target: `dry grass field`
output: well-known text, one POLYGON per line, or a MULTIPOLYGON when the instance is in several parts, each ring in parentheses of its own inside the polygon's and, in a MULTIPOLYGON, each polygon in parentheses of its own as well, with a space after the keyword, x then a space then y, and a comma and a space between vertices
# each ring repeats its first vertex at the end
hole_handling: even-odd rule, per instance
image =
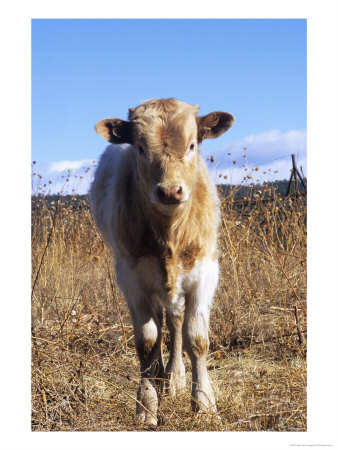
MULTIPOLYGON (((235 203, 230 196, 222 201, 222 225, 220 235, 220 280, 211 316, 208 366, 215 393, 220 418, 206 415, 195 417, 190 410, 189 361, 185 354, 188 391, 178 398, 162 397, 159 411, 160 417, 159 431, 306 431, 306 202, 301 198, 282 200, 275 195, 273 201, 262 201, 263 192, 256 194, 256 203, 235 203)), ((126 304, 115 282, 110 255, 93 222, 88 201, 85 197, 60 198, 51 204, 44 195, 33 197, 32 227, 32 431, 127 431, 148 429, 135 424, 135 399, 139 375, 132 328, 126 304)), ((169 341, 168 332, 164 331, 163 345, 164 357, 168 358, 169 341)))

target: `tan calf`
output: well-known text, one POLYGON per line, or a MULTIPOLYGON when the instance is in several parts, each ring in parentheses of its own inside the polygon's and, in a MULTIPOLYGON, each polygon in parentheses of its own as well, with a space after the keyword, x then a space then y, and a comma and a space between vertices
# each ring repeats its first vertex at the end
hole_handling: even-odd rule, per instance
POLYGON ((129 121, 114 118, 102 120, 96 124, 96 131, 107 140, 112 143, 101 157, 90 192, 91 201, 96 222, 115 257, 117 281, 126 298, 134 327, 135 343, 140 363, 141 379, 138 392, 137 415, 139 420, 148 424, 156 424, 159 400, 156 379, 168 379, 170 393, 175 394, 185 386, 185 370, 182 358, 182 339, 192 365, 192 406, 194 411, 216 412, 215 400, 206 368, 206 358, 208 347, 209 310, 218 280, 217 237, 219 222, 218 197, 198 148, 203 139, 217 137, 231 127, 234 121, 233 115, 223 112, 215 112, 202 117, 196 116, 199 106, 192 106, 174 99, 154 99, 129 110, 129 121), (163 306, 166 311, 166 321, 170 332, 171 348, 168 364, 164 372, 161 349, 163 314, 163 306))

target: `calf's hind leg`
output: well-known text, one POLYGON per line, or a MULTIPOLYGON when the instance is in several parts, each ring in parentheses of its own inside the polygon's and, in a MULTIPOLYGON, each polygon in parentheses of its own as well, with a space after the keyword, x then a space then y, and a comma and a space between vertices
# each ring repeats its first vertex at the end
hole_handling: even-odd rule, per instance
POLYGON ((183 312, 173 312, 169 307, 166 311, 166 321, 170 334, 170 356, 166 368, 166 377, 168 381, 168 386, 169 394, 173 396, 177 395, 186 386, 185 369, 182 357, 182 334, 183 312))

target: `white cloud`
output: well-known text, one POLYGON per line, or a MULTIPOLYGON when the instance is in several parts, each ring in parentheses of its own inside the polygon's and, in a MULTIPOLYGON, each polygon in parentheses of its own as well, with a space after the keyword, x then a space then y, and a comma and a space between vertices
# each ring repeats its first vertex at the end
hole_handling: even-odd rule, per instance
POLYGON ((74 193, 79 194, 87 194, 94 175, 96 165, 97 165, 95 160, 85 159, 86 160, 63 161, 53 162, 46 166, 45 164, 42 165, 36 164, 33 169, 32 186, 32 193, 35 194, 41 192, 48 194, 57 194, 61 193, 65 195, 74 193))
POLYGON ((70 170, 74 170, 83 169, 95 163, 95 161, 86 159, 85 160, 71 161, 67 161, 53 162, 49 167, 48 171, 49 173, 58 172, 64 172, 70 170))
MULTIPOLYGON (((291 130, 286 132, 282 132, 278 130, 272 130, 254 135, 249 135, 239 140, 227 143, 222 149, 214 150, 213 155, 216 162, 208 164, 216 182, 230 182, 234 184, 242 183, 244 176, 252 175, 252 179, 247 180, 250 182, 267 180, 271 181, 279 179, 288 179, 290 176, 290 170, 292 166, 291 159, 291 154, 295 154, 298 168, 301 166, 304 173, 306 176, 306 160, 307 136, 305 130, 291 130), (226 175, 228 179, 220 178, 218 174, 226 175), (258 167, 258 172, 254 169, 258 167), (247 169, 245 171, 244 163, 247 169), (235 165, 232 161, 236 161, 235 165)), ((206 158, 211 156, 211 151, 203 152, 206 158)))
POLYGON ((293 130, 285 132, 284 133, 277 130, 272 130, 270 131, 245 137, 242 141, 237 142, 237 146, 243 144, 251 154, 253 152, 253 158, 258 161, 271 161, 275 158, 281 157, 293 153, 306 154, 306 130, 293 130))

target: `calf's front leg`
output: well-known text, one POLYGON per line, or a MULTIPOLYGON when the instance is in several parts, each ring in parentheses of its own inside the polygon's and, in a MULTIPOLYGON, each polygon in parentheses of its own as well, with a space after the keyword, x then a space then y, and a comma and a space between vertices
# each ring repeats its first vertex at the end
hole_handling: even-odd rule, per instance
POLYGON ((157 425, 157 416, 159 401, 155 380, 157 374, 155 374, 155 364, 160 356, 161 334, 161 328, 158 320, 158 316, 146 302, 142 302, 137 309, 134 305, 129 305, 134 328, 135 340, 135 344, 140 364, 140 383, 137 394, 136 416, 138 421, 147 425, 157 425))
POLYGON ((183 328, 183 332, 184 344, 191 361, 192 369, 192 407, 193 411, 197 412, 201 411, 206 412, 217 412, 213 390, 210 381, 207 370, 207 355, 209 344, 208 334, 209 320, 209 311, 214 293, 218 280, 218 265, 216 261, 209 261, 201 266, 199 280, 196 285, 186 297, 186 307, 183 328))
POLYGON ((202 411, 207 412, 215 412, 217 411, 213 392, 207 370, 206 361, 209 342, 208 339, 208 318, 202 313, 196 313, 189 314, 185 322, 184 328, 185 326, 184 338, 185 346, 191 361, 192 371, 192 409, 196 412, 202 411))

